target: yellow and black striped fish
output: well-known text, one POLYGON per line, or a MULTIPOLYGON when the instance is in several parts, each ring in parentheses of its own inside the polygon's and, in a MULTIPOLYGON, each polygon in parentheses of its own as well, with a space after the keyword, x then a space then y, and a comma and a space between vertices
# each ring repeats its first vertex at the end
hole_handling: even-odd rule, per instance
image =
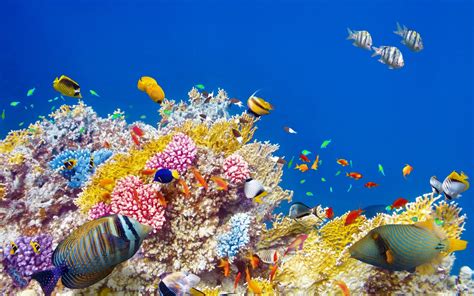
POLYGON ((95 164, 94 162, 94 158, 92 155, 90 158, 89 164, 89 168, 90 170, 94 169, 95 164))
POLYGON ((41 248, 38 242, 34 241, 30 241, 30 245, 35 253, 38 254, 41 252, 41 248))
POLYGON ((56 78, 53 82, 53 88, 60 93, 65 96, 77 98, 82 98, 80 91, 80 87, 79 84, 70 78, 64 75, 63 74, 60 78, 56 78))
POLYGON ((73 169, 76 165, 77 164, 77 160, 75 159, 69 159, 65 161, 64 160, 63 164, 66 169, 69 170, 73 169))
POLYGON ((249 98, 247 102, 249 112, 258 117, 259 116, 265 115, 269 114, 272 109, 273 111, 273 106, 269 103, 263 99, 259 97, 256 97, 254 92, 249 98))
POLYGON ((38 281, 46 295, 50 295, 56 285, 60 277, 64 286, 73 289, 78 289, 88 287, 98 282, 110 274, 116 266, 132 257, 138 250, 143 240, 153 228, 140 224, 137 220, 121 215, 116 214, 91 221, 86 223, 75 230, 58 245, 54 251, 52 261, 56 268, 38 272, 32 275, 32 278, 38 281))
POLYGON ((10 249, 10 255, 14 255, 18 250, 18 247, 14 241, 11 241, 10 244, 11 248, 10 249))
POLYGON ((395 271, 404 271, 414 272, 416 268, 431 262, 439 257, 455 251, 466 249, 467 242, 462 240, 444 238, 435 227, 433 220, 429 220, 411 225, 397 225, 393 224, 380 226, 372 230, 363 238, 358 241, 353 245, 349 249, 351 257, 363 262, 385 269, 395 271))

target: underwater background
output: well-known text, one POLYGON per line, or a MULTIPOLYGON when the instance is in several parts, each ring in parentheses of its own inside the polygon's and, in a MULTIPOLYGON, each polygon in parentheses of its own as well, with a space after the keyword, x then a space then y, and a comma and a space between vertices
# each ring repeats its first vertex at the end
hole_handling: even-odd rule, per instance
MULTIPOLYGON (((0 121, 0 135, 3 139, 10 130, 23 128, 62 104, 75 104, 78 100, 71 98, 50 102, 57 94, 51 85, 55 77, 65 74, 80 82, 85 103, 103 117, 119 108, 124 111, 128 122, 140 120, 152 125, 159 121, 158 105, 136 89, 136 80, 143 75, 155 77, 166 92, 166 98, 184 100, 192 85, 203 84, 208 92, 222 88, 232 97, 245 101, 255 91, 274 106, 272 113, 259 121, 255 138, 280 144, 279 154, 289 160, 293 155, 296 159, 304 148, 323 158, 320 170, 303 173, 285 166, 281 187, 294 191, 293 199, 313 206, 321 203, 333 207, 336 215, 373 204, 391 204, 398 196, 413 201, 415 197, 431 191, 429 179, 433 174, 443 178, 454 170, 463 171, 469 176, 474 175, 473 58, 472 1, 142 1, 2 1, 0 12, 0 111, 5 110, 5 118, 0 121), (352 46, 345 28, 370 31, 375 46, 392 45, 401 48, 406 65, 400 70, 391 70, 370 56, 371 52, 352 46), (401 38, 393 33, 397 21, 415 29, 423 36, 424 50, 415 54, 399 43, 401 38), (335 174, 340 168, 336 162, 339 157, 351 160, 365 179, 357 181, 335 174), (406 163, 415 169, 405 180, 401 174, 406 163), (380 187, 367 189, 363 185, 367 181, 375 181, 380 187), (283 126, 292 127, 298 134, 285 133, 283 126), (320 149, 321 143, 330 138, 331 142, 326 149, 320 149), (385 177, 378 172, 377 164, 383 164, 385 177), (27 89, 36 88, 33 96, 27 96, 27 89), (89 89, 96 90, 100 97, 89 95, 89 89), (17 107, 9 106, 12 101, 21 102, 17 107)), ((456 253, 455 272, 463 265, 473 265, 472 250, 474 231, 468 218, 462 238, 470 243, 465 251, 456 253)), ((465 192, 457 201, 468 217, 474 215, 473 190, 465 192)), ((288 212, 288 203, 283 202, 276 211, 288 212)))

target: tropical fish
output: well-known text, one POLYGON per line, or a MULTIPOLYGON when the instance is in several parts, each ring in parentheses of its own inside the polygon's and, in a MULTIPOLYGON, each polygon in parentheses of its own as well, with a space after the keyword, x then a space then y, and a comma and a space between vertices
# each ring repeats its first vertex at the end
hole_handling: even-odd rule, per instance
POLYGON ((149 175, 153 175, 155 174, 157 170, 155 169, 143 169, 141 172, 141 174, 149 176, 149 175))
POLYGON ((247 101, 248 111, 252 114, 257 117, 269 114, 272 109, 273 111, 273 106, 269 103, 263 99, 255 96, 256 92, 250 96, 247 101))
POLYGON ((241 108, 243 107, 243 105, 241 101, 239 99, 235 98, 231 98, 229 101, 230 103, 235 105, 241 108))
POLYGON ((196 85, 195 86, 195 87, 201 90, 205 89, 205 86, 202 84, 198 84, 196 85))
POLYGON ((404 64, 403 56, 401 52, 397 47, 391 46, 383 46, 379 47, 372 47, 374 51, 372 55, 372 57, 379 55, 381 56, 379 60, 378 61, 389 66, 389 69, 396 69, 401 68, 405 65, 404 64))
POLYGON ((301 250, 303 249, 303 245, 308 236, 307 234, 300 234, 300 235, 296 237, 296 238, 288 247, 283 256, 287 256, 285 255, 292 251, 295 251, 296 249, 301 250))
POLYGON ((307 194, 305 195, 309 196, 313 196, 315 195, 311 192, 309 191, 305 193, 307 194))
POLYGON ((132 130, 137 136, 142 137, 144 134, 143 130, 138 126, 136 125, 135 124, 132 128, 132 130))
POLYGON ((75 159, 69 159, 63 162, 63 164, 65 169, 67 170, 71 170, 76 166, 77 162, 77 160, 75 159))
POLYGON ((350 184, 347 190, 347 192, 351 192, 350 191, 352 188, 352 184, 350 184))
POLYGON ((98 282, 109 275, 117 265, 131 258, 138 250, 145 237, 151 232, 152 227, 140 224, 137 220, 122 215, 117 214, 90 221, 76 229, 57 246, 52 256, 52 261, 55 268, 48 270, 38 272, 33 274, 32 278, 38 281, 46 295, 50 296, 58 280, 62 277, 62 283, 65 287, 73 289, 86 288, 98 282))
POLYGON ((247 199, 253 199, 258 203, 262 203, 262 198, 268 195, 268 193, 260 182, 251 178, 247 178, 245 183, 244 186, 244 193, 247 199))
POLYGON ((282 165, 286 164, 286 160, 283 158, 275 156, 271 156, 270 159, 275 162, 282 165))
POLYGON ((297 134, 297 132, 291 128, 286 126, 283 128, 287 133, 293 134, 297 134))
POLYGON ((468 180, 468 176, 462 172, 460 174, 455 171, 454 171, 449 175, 447 176, 443 182, 442 187, 445 197, 449 200, 460 197, 462 193, 469 189, 470 183, 466 180, 468 180))
POLYGON ((311 208, 303 203, 299 202, 295 202, 290 206, 289 213, 289 217, 292 219, 299 219, 313 214, 314 215, 319 218, 317 214, 317 207, 311 208))
POLYGON ((5 110, 4 108, 1 114, 1 119, 4 120, 5 118, 5 110))
POLYGON ((179 179, 181 177, 180 176, 177 170, 172 170, 163 168, 158 170, 157 170, 154 176, 154 181, 165 184, 168 183, 169 183, 175 179, 179 179))
POLYGON ((10 255, 12 255, 16 254, 17 250, 18 252, 18 247, 16 243, 13 241, 11 241, 10 244, 10 255))
POLYGON ((302 153, 299 157, 301 161, 302 160, 304 162, 310 162, 310 159, 306 156, 303 154, 302 153))
POLYGON ((182 187, 182 191, 186 198, 187 196, 187 199, 190 195, 190 191, 188 186, 185 181, 186 180, 184 180, 180 178, 178 181, 178 182, 182 187))
POLYGON ((260 264, 260 260, 258 256, 252 253, 251 253, 245 258, 248 259, 250 264, 252 268, 252 269, 256 269, 259 265, 260 264))
POLYGON ((294 160, 294 156, 293 155, 291 159, 288 163, 288 166, 286 167, 291 168, 292 165, 294 160))
POLYGON ((157 85, 157 81, 153 78, 148 76, 143 76, 138 80, 137 84, 137 88, 141 91, 146 91, 146 89, 150 86, 157 85))
POLYGON ((165 208, 167 207, 167 203, 165 197, 164 199, 163 193, 162 195, 159 191, 155 191, 156 197, 161 206, 165 208))
POLYGON ((411 50, 415 52, 420 52, 423 48, 423 44, 422 39, 419 33, 413 30, 409 30, 406 26, 401 27, 399 23, 397 21, 397 30, 393 32, 403 38, 401 42, 401 43, 405 45, 411 50))
POLYGON ((408 164, 407 164, 403 167, 402 171, 404 179, 405 178, 406 178, 407 175, 410 175, 413 170, 413 167, 408 164))
POLYGON ((278 262, 281 258, 281 256, 278 250, 272 249, 265 249, 263 250, 259 250, 256 254, 260 259, 263 263, 270 264, 278 262))
POLYGON ((430 185, 432 189, 433 193, 439 194, 443 194, 442 183, 438 180, 436 176, 432 176, 430 179, 430 185))
POLYGON ((348 166, 349 164, 347 160, 343 159, 337 159, 337 160, 336 162, 342 166, 345 167, 343 166, 348 166))
POLYGON ((350 296, 350 292, 346 284, 344 283, 346 282, 340 281, 335 281, 335 284, 341 289, 344 296, 350 296))
POLYGON ((21 103, 17 101, 14 101, 10 103, 11 104, 9 105, 14 107, 18 105, 19 104, 21 103))
POLYGON ((191 169, 196 180, 199 184, 201 186, 207 190, 208 190, 208 185, 204 178, 201 174, 197 169, 193 167, 191 169))
POLYGON ((78 98, 82 98, 80 91, 80 87, 79 84, 70 78, 64 75, 61 75, 58 79, 57 76, 53 82, 53 88, 60 93, 65 96, 78 98))
POLYGON ((311 167, 312 170, 316 170, 318 169, 319 159, 319 155, 317 155, 316 158, 311 167))
POLYGON ((349 172, 351 173, 346 173, 346 176, 354 179, 357 180, 361 179, 363 177, 362 174, 355 172, 349 172))
POLYGON ((147 116, 146 115, 142 115, 138 118, 142 119, 142 120, 147 118, 147 116))
POLYGON ((253 293, 257 295, 260 294, 262 294, 262 289, 259 285, 255 280, 251 279, 250 273, 248 267, 246 269, 246 280, 248 285, 248 289, 253 293))
POLYGON ((326 218, 331 219, 333 219, 334 215, 334 212, 332 207, 328 207, 330 208, 327 208, 325 212, 326 216, 326 218))
POLYGON ((327 148, 327 147, 331 142, 332 140, 330 139, 328 140, 324 140, 323 143, 322 143, 320 148, 327 148))
POLYGON ((137 84, 138 89, 147 93, 148 96, 155 102, 159 104, 164 100, 165 96, 165 94, 163 90, 160 85, 158 85, 155 79, 151 77, 146 76, 142 76, 139 80, 137 84))
POLYGON ((385 176, 384 169, 382 165, 380 164, 378 164, 378 171, 384 176, 385 176))
POLYGON ((389 213, 390 211, 387 207, 386 205, 380 204, 378 205, 374 205, 368 206, 362 209, 363 212, 367 219, 370 219, 376 216, 377 214, 382 213, 389 213))
POLYGON ((185 295, 200 296, 204 296, 204 293, 194 288, 200 282, 200 278, 196 275, 186 272, 175 272, 171 273, 166 273, 160 276, 161 280, 158 286, 160 296, 180 296, 185 295))
POLYGON ((217 176, 211 176, 210 179, 211 180, 216 183, 218 188, 216 189, 226 191, 228 190, 228 182, 224 179, 217 176))
POLYGON ((465 241, 446 237, 434 223, 432 219, 425 221, 410 225, 394 224, 384 225, 373 229, 364 237, 351 246, 349 250, 351 257, 363 262, 382 268, 393 271, 404 271, 414 272, 417 268, 430 263, 434 260, 454 251, 464 250, 468 242, 465 241))
POLYGON ((398 198, 393 202, 391 206, 388 207, 389 210, 391 210, 403 207, 404 207, 408 202, 409 201, 403 198, 398 198))
POLYGON ((242 273, 239 271, 236 276, 234 282, 234 293, 237 288, 239 282, 241 278, 242 273))
POLYGON ((326 180, 323 176, 321 179, 322 182, 326 182, 326 180))
POLYGON ((92 90, 89 91, 91 95, 98 97, 100 97, 100 96, 96 91, 92 90))
POLYGON ((27 96, 32 96, 34 94, 35 90, 35 88, 31 88, 33 89, 29 89, 27 92, 27 96))
POLYGON ((297 164, 295 168, 296 169, 300 170, 301 172, 305 172, 309 169, 307 164, 303 164, 299 165, 297 164))
POLYGON ((354 31, 348 28, 347 27, 348 35, 347 40, 354 40, 353 45, 360 48, 366 49, 370 51, 372 46, 372 38, 369 32, 364 30, 358 31, 354 31))
POLYGON ((300 180, 300 184, 304 184, 306 181, 307 180, 304 179, 300 180))
POLYGON ((306 150, 302 150, 301 154, 306 155, 306 156, 310 154, 311 154, 311 152, 305 149, 306 150))
POLYGON ((345 226, 347 226, 351 224, 362 214, 363 210, 359 209, 357 210, 351 210, 347 216, 346 217, 345 222, 345 226))
POLYGON ((30 243, 29 243, 32 248, 34 252, 34 253, 39 254, 40 254, 41 250, 41 247, 39 243, 35 241, 30 241, 30 243))
POLYGON ((218 267, 223 268, 224 276, 227 277, 229 276, 230 272, 230 264, 227 258, 223 259, 220 259, 220 265, 219 263, 218 267))
POLYGON ((135 145, 140 146, 140 142, 136 134, 132 131, 130 132, 132 140, 133 141, 135 145))
POLYGON ((270 282, 272 282, 276 274, 277 268, 278 270, 278 266, 279 265, 275 264, 271 266, 270 267, 269 278, 270 282))
POLYGON ((236 129, 232 129, 232 132, 234 137, 237 141, 238 143, 242 144, 243 140, 241 133, 236 129))
POLYGON ((374 182, 367 182, 368 183, 364 184, 364 187, 369 188, 369 189, 372 188, 379 186, 380 185, 374 182))

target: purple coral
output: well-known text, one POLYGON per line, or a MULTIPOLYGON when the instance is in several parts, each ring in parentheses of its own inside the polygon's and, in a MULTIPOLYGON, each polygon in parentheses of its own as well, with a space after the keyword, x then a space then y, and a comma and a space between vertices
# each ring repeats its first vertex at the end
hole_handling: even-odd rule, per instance
POLYGON ((53 251, 52 246, 52 237, 49 235, 44 234, 31 237, 22 236, 14 241, 18 248, 14 254, 10 254, 11 247, 9 244, 5 249, 5 256, 2 262, 5 269, 12 278, 15 286, 24 287, 29 281, 33 273, 47 269, 53 268, 52 261, 52 255, 53 251), (29 242, 36 242, 40 245, 39 254, 35 252, 29 242))
POLYGON ((184 173, 191 165, 195 158, 197 151, 196 145, 195 144, 190 137, 182 133, 178 133, 174 135, 172 140, 167 146, 163 152, 158 153, 152 157, 148 160, 145 167, 148 169, 162 169, 160 168, 175 169, 180 173, 184 173))
POLYGON ((111 214, 111 206, 102 202, 100 202, 96 204, 89 210, 88 215, 90 220, 98 219, 99 218, 111 214))
POLYGON ((224 162, 224 172, 225 178, 229 180, 232 183, 237 185, 243 183, 250 175, 250 171, 248 167, 248 163, 244 159, 243 157, 237 154, 233 154, 226 158, 224 162))

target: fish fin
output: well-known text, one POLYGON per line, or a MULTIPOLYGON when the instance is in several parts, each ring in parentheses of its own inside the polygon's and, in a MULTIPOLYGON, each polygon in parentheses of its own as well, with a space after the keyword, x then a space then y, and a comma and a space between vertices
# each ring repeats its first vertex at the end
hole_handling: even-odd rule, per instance
POLYGON ((428 220, 420 222, 415 223, 414 225, 420 228, 427 229, 425 230, 433 231, 434 229, 434 222, 432 218, 429 218, 428 220))
POLYGON ((53 269, 37 272, 32 275, 32 279, 35 279, 40 285, 45 295, 47 296, 51 295, 60 277, 66 272, 67 272, 67 267, 65 266, 60 266, 53 269))
POLYGON ((383 64, 384 64, 386 63, 382 60, 384 59, 379 59, 378 61, 383 64))
POLYGON ((392 252, 389 250, 387 250, 385 254, 386 254, 386 260, 388 264, 392 264, 394 260, 392 252))
POLYGON ((110 242, 113 246, 122 252, 126 251, 127 252, 128 252, 130 245, 130 241, 124 239, 114 235, 106 233, 103 233, 102 236, 104 236, 106 240, 110 242))
POLYGON ((76 274, 71 272, 66 272, 62 277, 62 282, 65 287, 74 289, 78 289, 87 287, 105 278, 112 272, 116 265, 105 269, 98 272, 81 273, 76 274))
POLYGON ((391 70, 393 70, 395 68, 392 66, 387 67, 391 70))
POLYGON ((380 54, 380 49, 374 46, 371 48, 375 51, 374 52, 371 56, 372 57, 374 57, 380 54))
POLYGON ((349 35, 348 36, 346 39, 347 40, 353 39, 352 35, 354 34, 352 30, 349 28, 347 28, 347 31, 349 35))
POLYGON ((396 34, 400 36, 403 36, 403 31, 404 29, 402 28, 398 22, 397 23, 397 30, 393 32, 396 34))
POLYGON ((205 296, 205 293, 194 288, 191 288, 189 292, 191 296, 205 296))
POLYGON ((448 238, 449 243, 449 247, 447 251, 449 253, 456 251, 458 251, 465 250, 468 242, 464 240, 462 240, 450 238, 449 240, 448 238))
POLYGON ((406 45, 406 44, 405 40, 401 40, 401 44, 406 45))

